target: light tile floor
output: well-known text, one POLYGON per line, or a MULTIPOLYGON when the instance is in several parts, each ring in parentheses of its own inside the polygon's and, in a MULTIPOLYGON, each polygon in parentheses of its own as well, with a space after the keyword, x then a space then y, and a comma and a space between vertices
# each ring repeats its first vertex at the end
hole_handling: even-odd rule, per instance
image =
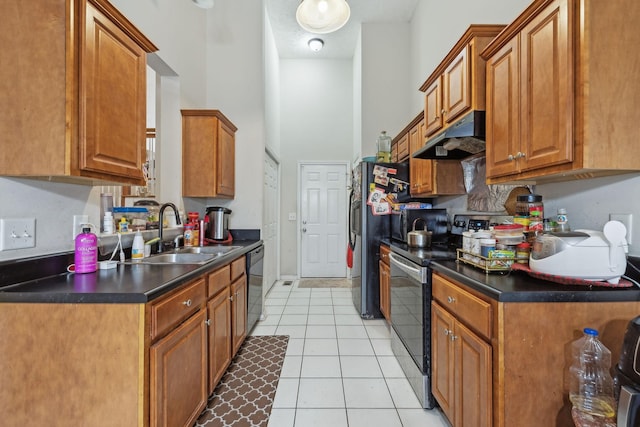
POLYGON ((289 335, 290 338, 268 426, 273 427, 449 427, 439 409, 423 410, 391 350, 389 328, 383 319, 364 320, 358 315, 352 303, 350 290, 343 288, 298 288, 296 281, 286 287, 281 281, 274 285, 265 302, 266 319, 257 324, 251 335, 289 335))

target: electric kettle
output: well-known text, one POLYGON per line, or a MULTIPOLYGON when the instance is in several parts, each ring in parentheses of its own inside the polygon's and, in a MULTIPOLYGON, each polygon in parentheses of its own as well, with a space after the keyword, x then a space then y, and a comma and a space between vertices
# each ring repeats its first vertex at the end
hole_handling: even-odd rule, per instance
POLYGON ((228 208, 215 206, 208 206, 205 214, 209 220, 209 224, 206 230, 207 239, 224 241, 229 237, 228 223, 228 218, 232 211, 228 208))

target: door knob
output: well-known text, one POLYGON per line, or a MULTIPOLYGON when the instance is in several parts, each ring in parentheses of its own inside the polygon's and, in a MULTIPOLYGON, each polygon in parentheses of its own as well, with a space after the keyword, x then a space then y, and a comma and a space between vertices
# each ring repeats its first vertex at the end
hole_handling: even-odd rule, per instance
POLYGON ((306 228, 302 228, 302 232, 304 233, 308 230, 306 228))

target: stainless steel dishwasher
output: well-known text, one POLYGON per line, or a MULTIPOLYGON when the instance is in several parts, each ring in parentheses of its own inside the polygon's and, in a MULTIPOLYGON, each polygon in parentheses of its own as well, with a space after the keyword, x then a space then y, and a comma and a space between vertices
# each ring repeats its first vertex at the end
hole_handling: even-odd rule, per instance
POLYGON ((247 254, 246 260, 247 264, 248 289, 247 306, 247 334, 251 331, 262 315, 263 285, 263 269, 264 245, 262 245, 247 254))

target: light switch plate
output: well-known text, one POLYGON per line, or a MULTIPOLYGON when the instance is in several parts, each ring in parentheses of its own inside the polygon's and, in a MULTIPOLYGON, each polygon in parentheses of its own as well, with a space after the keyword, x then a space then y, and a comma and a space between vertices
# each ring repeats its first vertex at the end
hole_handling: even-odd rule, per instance
POLYGON ((0 219, 0 251, 20 249, 35 247, 35 218, 18 218, 14 219, 0 219))

